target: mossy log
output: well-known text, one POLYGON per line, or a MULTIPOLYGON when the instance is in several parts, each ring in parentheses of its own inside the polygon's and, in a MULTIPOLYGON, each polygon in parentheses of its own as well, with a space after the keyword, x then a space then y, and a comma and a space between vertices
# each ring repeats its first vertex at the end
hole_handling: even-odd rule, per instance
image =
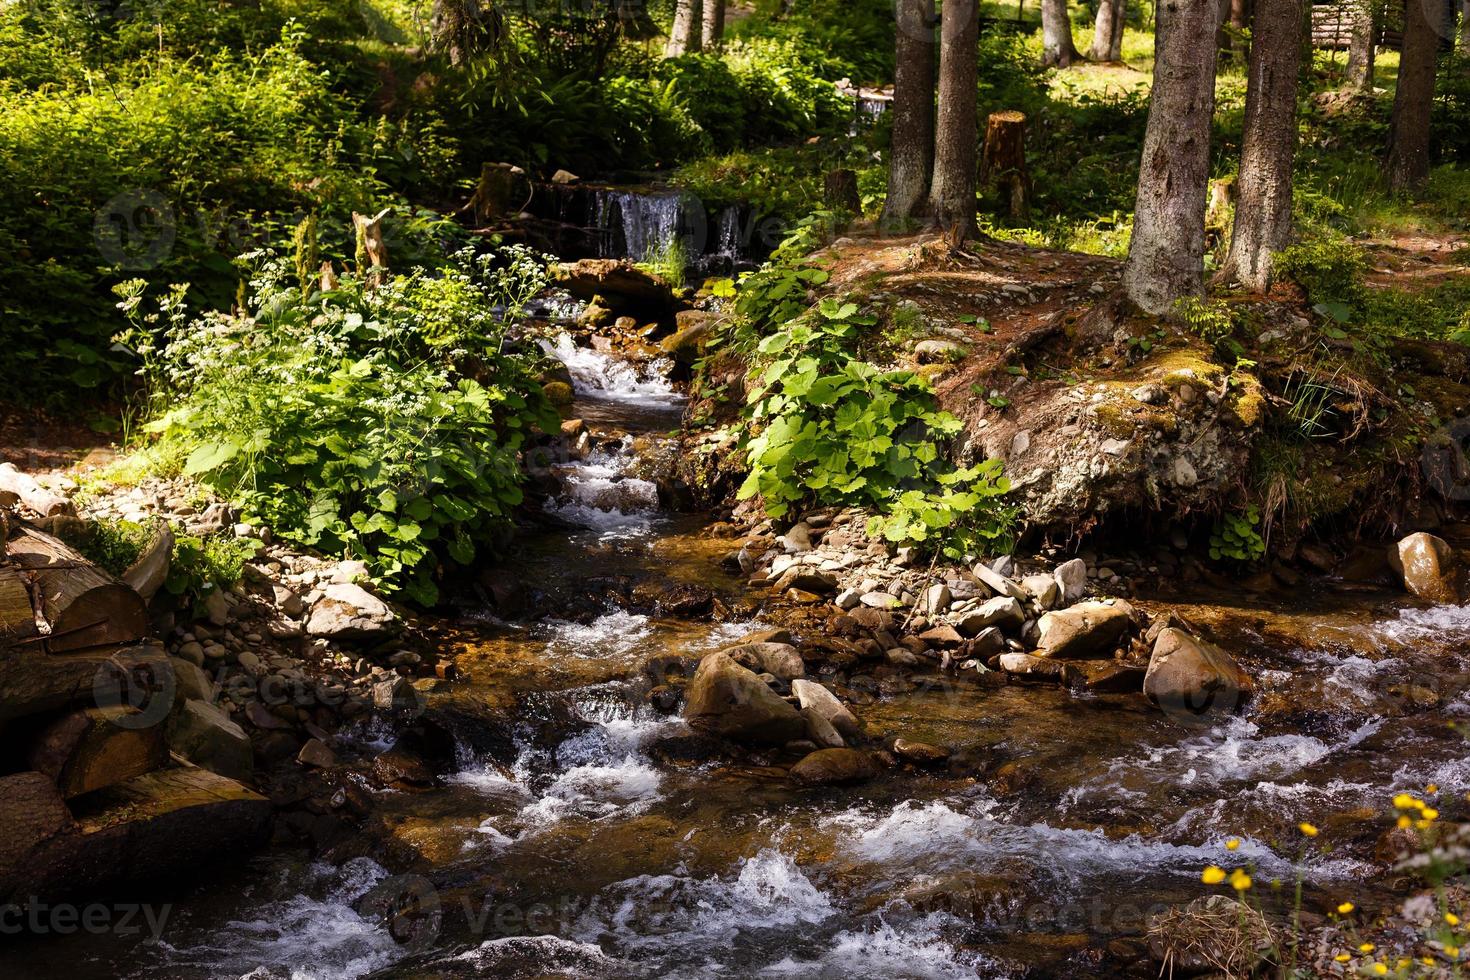
POLYGON ((6 544, 7 557, 13 566, 20 568, 28 582, 33 605, 49 628, 45 645, 52 654, 137 643, 147 632, 148 620, 145 602, 133 588, 114 579, 57 538, 30 527, 21 527, 6 544))

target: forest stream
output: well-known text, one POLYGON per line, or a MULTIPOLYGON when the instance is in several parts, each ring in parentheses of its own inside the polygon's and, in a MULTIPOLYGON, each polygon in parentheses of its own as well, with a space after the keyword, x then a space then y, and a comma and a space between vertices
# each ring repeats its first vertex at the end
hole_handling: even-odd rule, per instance
MULTIPOLYGON (((546 509, 573 528, 524 540, 514 574, 554 595, 568 617, 510 624, 480 608, 462 607, 453 626, 463 640, 457 662, 472 680, 449 696, 469 700, 522 692, 523 720, 509 757, 458 746, 458 770, 439 788, 418 792, 375 790, 375 807, 434 864, 422 874, 396 876, 367 856, 333 867, 273 850, 226 867, 175 902, 164 943, 81 936, 11 949, 18 975, 321 978, 464 976, 956 977, 1112 975, 1107 958, 1140 941, 1149 913, 1207 892, 1199 868, 1220 860, 1229 835, 1261 881, 1303 878, 1310 905, 1344 896, 1373 905, 1372 812, 1395 791, 1470 787, 1470 759, 1453 724, 1470 713, 1470 675, 1444 670, 1470 646, 1470 607, 1412 605, 1399 596, 1303 589, 1285 605, 1217 594, 1173 605, 1269 664, 1250 710, 1215 725, 1189 725, 1132 695, 1077 695, 1057 686, 989 685, 917 673, 905 690, 871 696, 859 711, 874 739, 897 735, 950 747, 954 760, 988 759, 989 778, 907 771, 848 789, 794 787, 780 768, 726 762, 687 751, 691 730, 649 704, 641 667, 653 656, 720 649, 763 625, 760 601, 718 563, 727 546, 705 535, 702 518, 659 511, 657 487, 627 474, 634 458, 616 447, 561 467, 562 492, 546 509), (714 591, 716 616, 651 615, 612 597, 631 593, 668 594, 690 584, 714 591), (1371 824, 1355 845, 1309 856, 1293 828, 1301 820, 1371 824)), ((657 436, 677 426, 683 399, 656 372, 565 341, 550 346, 575 379, 576 413, 596 431, 657 436)), ((353 735, 366 744, 387 735, 364 728, 353 735)))

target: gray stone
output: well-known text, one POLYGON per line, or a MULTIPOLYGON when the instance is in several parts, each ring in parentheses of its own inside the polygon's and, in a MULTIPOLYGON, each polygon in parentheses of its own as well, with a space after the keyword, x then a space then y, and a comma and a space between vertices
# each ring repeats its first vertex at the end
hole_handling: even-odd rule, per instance
POLYGON ((1083 602, 1066 609, 1046 613, 1040 618, 1037 655, 1061 658, 1105 657, 1110 655, 1132 626, 1132 608, 1125 602, 1083 602))
POLYGON ((843 748, 847 744, 829 720, 814 708, 803 708, 800 713, 806 722, 809 739, 820 748, 843 748))
POLYGON ((981 563, 976 565, 973 570, 974 575, 997 596, 1013 598, 1019 600, 1027 598, 1025 591, 1016 583, 1006 576, 995 571, 981 563))
POLYGON ((1068 604, 1075 603, 1087 594, 1087 569, 1086 562, 1080 558, 1074 558, 1058 566, 1053 573, 1061 592, 1061 602, 1068 604))
POLYGON ((1003 629, 1020 627, 1025 620, 1024 609, 1016 598, 1005 596, 998 596, 987 601, 973 611, 965 615, 957 625, 958 632, 968 637, 978 636, 986 627, 997 627, 1003 629))
POLYGON ((332 583, 327 586, 322 596, 313 606, 306 624, 306 631, 310 636, 331 639, 369 639, 381 637, 395 632, 398 627, 397 616, 387 604, 358 585, 349 583, 332 583))
POLYGON ((253 758, 249 740, 243 729, 218 707, 200 700, 187 700, 170 722, 167 735, 170 750, 197 766, 233 779, 246 780, 253 773, 253 758))
POLYGON ((796 648, 786 643, 770 642, 756 642, 728 648, 722 652, 744 667, 756 673, 767 673, 783 681, 790 681, 805 676, 804 664, 796 648))
POLYGON ((858 737, 862 731, 862 725, 858 718, 834 695, 824 686, 814 681, 798 679, 793 681, 791 685, 793 694, 797 697, 803 711, 814 710, 831 723, 838 732, 849 738, 858 737))
POLYGON ((1054 608, 1059 604, 1061 596, 1061 588, 1053 574, 1037 574, 1025 577, 1021 583, 1024 590, 1028 592, 1042 610, 1049 610, 1054 608))

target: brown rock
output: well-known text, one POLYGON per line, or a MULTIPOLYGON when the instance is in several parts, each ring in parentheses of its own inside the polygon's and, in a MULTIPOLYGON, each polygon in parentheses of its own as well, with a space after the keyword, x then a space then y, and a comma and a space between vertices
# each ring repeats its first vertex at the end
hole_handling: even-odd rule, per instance
POLYGON ((792 779, 805 785, 834 785, 849 784, 867 781, 876 775, 876 769, 867 753, 849 748, 827 748, 811 753, 791 768, 790 775, 792 779))
POLYGON ((704 658, 688 687, 684 716, 689 725, 697 730, 740 741, 779 745, 806 736, 806 722, 794 707, 776 694, 754 673, 739 664, 726 654, 716 653, 704 658))

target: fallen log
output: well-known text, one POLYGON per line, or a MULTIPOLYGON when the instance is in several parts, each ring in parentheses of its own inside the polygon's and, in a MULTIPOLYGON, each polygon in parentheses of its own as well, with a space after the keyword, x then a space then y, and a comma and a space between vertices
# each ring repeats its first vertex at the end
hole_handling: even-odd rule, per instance
POLYGON ((36 638, 40 633, 26 575, 18 567, 0 564, 0 648, 36 638))
POLYGON ((76 511, 69 499, 62 495, 46 489, 38 484, 31 476, 18 470, 10 463, 0 464, 0 491, 8 491, 15 494, 26 507, 38 513, 43 517, 51 517, 59 514, 74 515, 76 511))
POLYGON ((163 523, 155 533, 153 538, 140 556, 122 575, 122 582, 130 587, 148 604, 167 580, 175 538, 170 525, 163 523))
POLYGON ((114 647, 136 643, 147 633, 148 619, 145 601, 133 588, 114 579, 57 538, 30 527, 21 527, 7 544, 8 558, 28 577, 33 600, 47 626, 46 645, 51 654, 103 647, 114 647))
POLYGON ((75 711, 63 716, 45 728, 32 745, 29 760, 32 769, 45 774, 55 782, 63 798, 70 799, 95 790, 115 785, 162 767, 169 761, 162 725, 142 725, 131 721, 141 717, 141 712, 131 706, 120 704, 75 711))

